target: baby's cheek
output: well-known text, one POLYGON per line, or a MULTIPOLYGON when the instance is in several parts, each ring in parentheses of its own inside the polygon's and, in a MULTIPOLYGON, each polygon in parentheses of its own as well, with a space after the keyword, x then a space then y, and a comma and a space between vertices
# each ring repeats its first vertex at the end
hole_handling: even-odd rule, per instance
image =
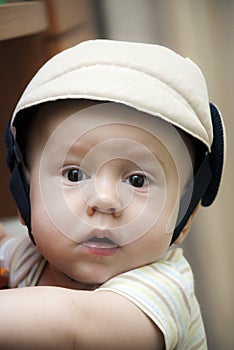
POLYGON ((50 219, 47 212, 46 207, 45 207, 43 202, 39 196, 32 193, 31 196, 31 220, 32 230, 33 232, 38 231, 42 231, 47 228, 48 229, 51 224, 50 219))

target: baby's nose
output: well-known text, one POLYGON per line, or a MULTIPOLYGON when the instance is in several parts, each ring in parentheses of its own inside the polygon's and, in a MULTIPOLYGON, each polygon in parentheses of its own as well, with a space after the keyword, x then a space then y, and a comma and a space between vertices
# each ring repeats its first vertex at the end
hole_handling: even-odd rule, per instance
POLYGON ((103 176, 103 173, 102 176, 96 176, 94 183, 94 187, 92 195, 89 199, 87 205, 87 212, 89 215, 93 215, 95 211, 112 214, 115 217, 119 217, 121 214, 123 208, 123 204, 121 200, 121 195, 118 190, 118 184, 120 180, 116 179, 112 176, 103 176))

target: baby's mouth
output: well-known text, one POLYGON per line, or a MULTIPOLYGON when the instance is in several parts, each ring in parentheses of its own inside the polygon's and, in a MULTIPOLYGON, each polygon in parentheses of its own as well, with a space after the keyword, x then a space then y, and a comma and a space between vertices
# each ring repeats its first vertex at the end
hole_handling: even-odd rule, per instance
POLYGON ((100 238, 96 236, 94 236, 92 237, 86 241, 81 242, 81 245, 91 248, 103 249, 107 249, 116 248, 119 246, 117 244, 107 237, 104 237, 100 238))
POLYGON ((109 237, 110 233, 109 231, 94 230, 93 235, 91 234, 90 238, 81 242, 80 245, 81 246, 84 253, 88 255, 106 257, 114 255, 118 250, 119 249, 119 245, 106 236, 108 235, 109 237))

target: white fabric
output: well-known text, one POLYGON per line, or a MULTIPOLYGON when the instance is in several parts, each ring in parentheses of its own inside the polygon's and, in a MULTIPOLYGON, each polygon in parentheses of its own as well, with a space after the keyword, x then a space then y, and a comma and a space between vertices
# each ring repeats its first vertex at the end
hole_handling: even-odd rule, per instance
POLYGON ((0 263, 3 268, 8 271, 9 283, 9 287, 12 288, 24 287, 33 286, 37 285, 39 279, 44 267, 45 267, 46 263, 45 259, 41 255, 36 246, 33 245, 31 241, 28 237, 12 237, 11 239, 7 238, 0 242, 0 263))
POLYGON ((59 99, 80 98, 119 102, 156 116, 160 117, 179 127, 201 141, 210 149, 213 136, 209 107, 209 100, 205 80, 200 70, 190 59, 182 57, 169 49, 159 45, 126 42, 107 40, 91 40, 77 45, 60 53, 47 62, 37 73, 24 92, 15 110, 13 119, 20 110, 45 102, 59 99))

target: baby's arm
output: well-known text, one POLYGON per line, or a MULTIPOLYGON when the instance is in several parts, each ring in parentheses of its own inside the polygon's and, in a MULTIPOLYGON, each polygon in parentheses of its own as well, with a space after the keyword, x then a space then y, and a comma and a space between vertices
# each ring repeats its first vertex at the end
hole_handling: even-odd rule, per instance
POLYGON ((28 287, 30 288, 14 289, 0 292, 0 348, 6 350, 35 349, 75 349, 84 350, 92 349, 99 350, 108 349, 112 350, 127 349, 141 350, 154 349, 164 349, 163 335, 146 315, 132 303, 123 297, 114 293, 105 291, 93 292, 71 290, 54 287, 28 287))

